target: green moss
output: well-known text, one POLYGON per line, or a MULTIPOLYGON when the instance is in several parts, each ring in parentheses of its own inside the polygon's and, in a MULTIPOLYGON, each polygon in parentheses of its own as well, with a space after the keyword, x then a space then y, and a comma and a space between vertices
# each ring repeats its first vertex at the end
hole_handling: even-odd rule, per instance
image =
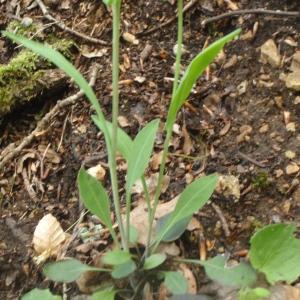
MULTIPOLYGON (((50 63, 31 51, 23 48, 7 65, 0 65, 0 117, 9 112, 15 107, 29 101, 34 98, 36 98, 43 89, 41 80, 46 70, 52 69, 54 67, 50 63)), ((71 50, 74 45, 74 41, 67 39, 60 39, 52 35, 48 37, 45 41, 48 45, 61 52, 67 59, 72 59, 72 54, 71 50)), ((7 30, 13 31, 26 36, 32 36, 37 29, 37 26, 33 24, 25 28, 19 21, 12 21, 8 26, 7 30)), ((44 82, 44 86, 47 87, 47 82, 44 82)))
MULTIPOLYGON (((7 31, 13 32, 16 34, 24 36, 28 38, 32 37, 35 33, 36 36, 39 30, 38 25, 34 23, 33 23, 28 26, 26 26, 21 22, 17 20, 14 20, 10 22, 6 28, 7 31)), ((41 30, 40 32, 42 32, 41 30)))
POLYGON ((259 189, 261 188, 265 188, 269 186, 271 182, 268 176, 268 173, 264 172, 259 172, 252 180, 252 186, 259 189))

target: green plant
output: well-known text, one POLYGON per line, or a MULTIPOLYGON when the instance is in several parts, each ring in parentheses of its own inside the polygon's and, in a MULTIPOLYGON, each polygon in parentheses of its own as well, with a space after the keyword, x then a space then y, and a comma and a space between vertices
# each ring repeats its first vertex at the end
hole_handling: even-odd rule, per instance
POLYGON ((293 225, 283 224, 273 224, 264 227, 256 232, 252 237, 250 241, 251 245, 249 254, 250 262, 242 262, 232 266, 228 265, 227 260, 224 256, 217 256, 211 259, 204 261, 189 259, 179 260, 189 263, 201 265, 204 267, 207 276, 212 280, 217 282, 222 285, 240 289, 239 294, 239 300, 247 300, 266 299, 270 294, 268 290, 264 288, 258 287, 258 274, 263 274, 266 279, 265 285, 272 285, 284 281, 288 283, 292 283, 298 279, 300 275, 300 239, 295 239, 294 234, 297 228, 293 225))
MULTIPOLYGON (((159 124, 159 120, 154 120, 150 122, 132 139, 117 126, 119 99, 118 81, 119 77, 119 58, 120 18, 121 0, 105 0, 105 4, 111 6, 113 14, 113 56, 112 60, 113 88, 112 122, 106 121, 94 92, 80 73, 60 54, 53 49, 8 32, 3 32, 6 36, 46 58, 63 70, 77 83, 91 103, 96 113, 92 118, 95 123, 103 133, 107 149, 114 208, 120 235, 119 239, 110 219, 110 199, 104 187, 83 169, 79 170, 78 185, 81 199, 86 207, 94 214, 98 216, 101 221, 109 230, 114 244, 114 249, 105 253, 102 262, 107 268, 96 268, 88 266, 74 259, 65 260, 46 265, 44 269, 45 276, 53 280, 63 282, 69 282, 75 280, 86 271, 103 272, 109 272, 113 279, 125 278, 132 291, 130 295, 133 299, 137 297, 148 275, 157 275, 159 280, 164 280, 165 284, 173 294, 181 294, 186 292, 187 283, 181 273, 168 271, 150 272, 161 265, 166 259, 166 255, 155 252, 161 241, 168 241, 178 238, 187 225, 193 214, 201 208, 207 202, 214 190, 217 180, 217 175, 213 174, 196 180, 186 188, 179 197, 174 211, 165 217, 153 239, 152 237, 153 223, 161 192, 163 177, 165 170, 168 147, 177 113, 188 97, 193 85, 202 73, 214 59, 227 42, 231 41, 239 34, 240 30, 235 31, 218 40, 195 57, 189 65, 179 84, 178 84, 181 54, 183 23, 183 0, 178 0, 178 48, 176 58, 175 77, 171 102, 165 126, 166 135, 164 145, 158 180, 153 202, 150 198, 144 175, 154 146, 156 134, 159 124), (132 238, 134 230, 130 225, 131 197, 131 188, 138 179, 142 180, 146 200, 148 208, 148 236, 144 254, 139 256, 131 252, 129 245, 134 239, 132 238), (116 168, 116 156, 118 150, 128 163, 125 188, 126 214, 125 223, 121 215, 116 168), (141 273, 143 280, 139 279, 141 273)), ((113 299, 116 293, 122 294, 122 291, 117 291, 113 287, 109 290, 97 291, 91 299, 113 299)))

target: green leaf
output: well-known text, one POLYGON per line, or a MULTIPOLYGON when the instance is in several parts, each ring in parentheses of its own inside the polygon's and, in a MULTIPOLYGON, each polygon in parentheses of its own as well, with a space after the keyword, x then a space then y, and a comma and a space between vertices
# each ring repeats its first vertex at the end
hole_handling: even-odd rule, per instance
MULTIPOLYGON (((131 151, 133 143, 133 141, 125 131, 118 127, 117 136, 118 137, 117 142, 117 149, 126 160, 128 161, 131 151)), ((98 128, 102 131, 103 131, 103 124, 100 122, 98 117, 94 115, 93 117, 92 115, 92 119, 98 128)), ((107 121, 106 120, 106 125, 110 139, 111 141, 112 133, 112 123, 107 121)))
POLYGON ((87 209, 98 217, 103 224, 108 227, 110 231, 113 231, 113 227, 112 222, 110 216, 110 202, 107 194, 101 183, 95 178, 87 173, 84 169, 80 169, 78 176, 78 183, 80 198, 84 204, 87 209))
POLYGON ((196 212, 208 201, 214 190, 217 182, 217 175, 213 174, 212 175, 206 176, 194 181, 194 182, 187 186, 180 196, 174 210, 171 214, 166 223, 157 235, 155 239, 155 244, 159 244, 160 241, 172 231, 173 226, 184 219, 188 218, 196 212))
POLYGON ((61 69, 74 80, 83 91, 93 106, 99 116, 101 116, 101 122, 104 123, 104 117, 102 113, 101 109, 96 96, 91 88, 88 83, 78 70, 65 58, 62 54, 50 47, 14 34, 10 32, 2 31, 3 35, 6 36, 15 42, 21 44, 27 48, 49 60, 50 61, 59 68, 61 69))
POLYGON ((130 228, 130 244, 136 244, 138 240, 138 234, 139 234, 137 230, 134 226, 131 225, 130 228))
POLYGON ((176 91, 170 106, 167 119, 166 127, 170 130, 175 120, 177 113, 181 107, 188 98, 192 88, 196 81, 201 75, 203 72, 214 59, 222 49, 224 45, 235 38, 239 34, 241 30, 239 29, 218 40, 211 45, 205 49, 192 60, 187 69, 176 91))
POLYGON ((293 234, 296 230, 296 226, 283 224, 274 224, 265 227, 255 233, 251 239, 250 258, 251 263, 255 269, 265 274, 268 281, 272 284, 278 281, 286 281, 290 283, 294 282, 300 275, 300 239, 296 239, 293 234))
POLYGON ((188 286, 187 280, 185 278, 182 273, 178 272, 174 272, 170 271, 171 272, 163 272, 165 278, 164 280, 164 284, 171 293, 172 291, 172 294, 183 294, 187 292, 188 286))
POLYGON ((103 263, 110 265, 116 266, 117 265, 121 265, 126 263, 131 260, 131 255, 128 251, 120 250, 112 250, 114 251, 110 251, 105 254, 102 259, 103 263))
POLYGON ((153 120, 146 125, 137 135, 134 140, 129 157, 128 162, 128 167, 126 179, 126 189, 129 194, 131 188, 136 181, 138 179, 142 176, 147 166, 150 159, 159 123, 159 120, 153 120))
POLYGON ((114 300, 117 292, 116 290, 108 289, 104 289, 106 290, 101 290, 94 293, 92 295, 90 298, 90 300, 114 300))
POLYGON ((136 265, 134 261, 132 260, 129 261, 121 265, 115 266, 112 273, 111 273, 113 278, 118 279, 120 279, 128 276, 136 270, 136 265))
MULTIPOLYGON (((181 220, 176 223, 164 236, 162 240, 162 241, 166 242, 170 242, 176 240, 183 234, 186 229, 192 218, 192 216, 188 216, 188 217, 181 220)), ((160 232, 168 221, 172 214, 173 213, 170 213, 158 219, 156 225, 156 232, 160 232)))
POLYGON ((253 289, 248 288, 241 290, 239 293, 239 300, 262 300, 267 298, 270 294, 270 293, 267 289, 263 288, 255 288, 253 289))
POLYGON ((39 299, 48 300, 61 300, 62 298, 61 296, 53 295, 50 291, 49 289, 40 289, 36 288, 34 289, 22 296, 21 300, 35 300, 39 299))
POLYGON ((66 260, 59 261, 52 263, 46 264, 44 268, 43 267, 43 272, 45 276, 54 281, 61 282, 71 282, 77 280, 84 272, 91 271, 107 271, 109 270, 99 268, 91 267, 82 263, 79 261, 75 259, 68 259, 66 260))
POLYGON ((168 299, 171 300, 213 300, 215 299, 211 297, 206 295, 195 295, 187 294, 184 294, 180 295, 175 295, 168 299))
POLYGON ((249 265, 245 263, 241 263, 235 266, 231 267, 226 267, 226 257, 219 255, 215 257, 206 261, 194 260, 183 260, 184 262, 202 265, 205 269, 206 274, 210 279, 219 283, 223 285, 228 286, 239 288, 251 286, 255 282, 257 277, 254 269, 249 265))
POLYGON ((157 253, 159 254, 154 254, 145 259, 145 261, 143 267, 144 270, 148 270, 153 269, 157 267, 163 263, 166 259, 167 258, 165 254, 163 254, 157 253))

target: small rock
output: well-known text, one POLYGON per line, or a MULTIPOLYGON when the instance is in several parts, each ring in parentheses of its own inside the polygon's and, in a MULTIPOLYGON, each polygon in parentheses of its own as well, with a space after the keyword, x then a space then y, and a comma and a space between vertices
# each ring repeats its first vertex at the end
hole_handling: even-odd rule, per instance
POLYGON ((297 104, 295 105, 300 104, 300 96, 297 96, 294 101, 294 104, 297 104))
POLYGON ((289 164, 286 168, 286 174, 289 175, 294 174, 299 172, 300 168, 296 163, 293 163, 289 164))
POLYGON ((238 94, 241 95, 245 94, 247 89, 248 83, 246 80, 242 82, 237 86, 238 94))
POLYGON ((266 133, 269 129, 269 125, 267 124, 265 124, 259 128, 259 132, 262 133, 266 133))
POLYGON ((264 43, 261 47, 261 58, 264 63, 268 63, 272 65, 274 67, 279 67, 281 62, 281 57, 279 53, 278 49, 274 41, 275 40, 270 39, 264 43))
POLYGON ((139 40, 135 37, 136 36, 128 32, 124 32, 126 33, 123 33, 123 39, 128 42, 132 44, 137 45, 139 44, 139 40))
POLYGON ((291 132, 295 132, 296 130, 296 124, 293 122, 291 122, 287 124, 286 127, 287 131, 291 132))
POLYGON ((283 109, 283 97, 279 96, 277 96, 277 98, 276 96, 274 100, 276 105, 276 106, 281 109, 282 107, 283 109))
POLYGON ((299 71, 293 72, 287 75, 286 80, 285 78, 286 87, 293 90, 298 91, 300 91, 300 69, 299 71))
POLYGON ((281 177, 283 174, 284 173, 283 170, 279 169, 278 169, 274 171, 274 173, 276 177, 277 178, 281 177))
POLYGON ((290 69, 291 69, 291 71, 295 72, 299 72, 300 70, 300 51, 297 51, 293 56, 293 58, 290 69))
POLYGON ((228 61, 228 62, 224 64, 223 68, 226 69, 227 69, 235 65, 238 61, 237 55, 233 55, 228 61))

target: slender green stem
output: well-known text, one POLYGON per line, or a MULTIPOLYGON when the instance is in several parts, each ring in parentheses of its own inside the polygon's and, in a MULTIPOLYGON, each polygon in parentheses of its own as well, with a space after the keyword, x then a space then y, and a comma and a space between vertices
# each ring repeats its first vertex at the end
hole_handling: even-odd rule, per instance
POLYGON ((112 67, 112 92, 113 96, 112 111, 112 130, 111 151, 111 155, 109 164, 110 166, 111 181, 113 197, 115 211, 121 237, 122 247, 127 250, 128 249, 128 245, 125 234, 124 227, 121 215, 120 204, 116 166, 117 140, 117 131, 118 125, 117 121, 119 110, 119 88, 118 84, 119 78, 119 55, 120 23, 120 17, 121 1, 117 1, 112 5, 113 19, 113 34, 112 67))
MULTIPOLYGON (((145 251, 145 256, 147 257, 149 255, 151 242, 152 230, 155 214, 158 204, 162 186, 165 167, 167 157, 168 153, 168 148, 172 133, 172 127, 174 126, 169 126, 167 130, 163 148, 162 159, 160 167, 157 185, 155 193, 153 207, 150 214, 149 221, 149 228, 148 232, 147 243, 145 251)), ((178 10, 178 21, 177 44, 177 48, 175 68, 175 73, 173 86, 172 97, 171 101, 173 101, 174 96, 177 88, 180 72, 180 66, 182 50, 183 28, 183 0, 177 0, 178 10)))

